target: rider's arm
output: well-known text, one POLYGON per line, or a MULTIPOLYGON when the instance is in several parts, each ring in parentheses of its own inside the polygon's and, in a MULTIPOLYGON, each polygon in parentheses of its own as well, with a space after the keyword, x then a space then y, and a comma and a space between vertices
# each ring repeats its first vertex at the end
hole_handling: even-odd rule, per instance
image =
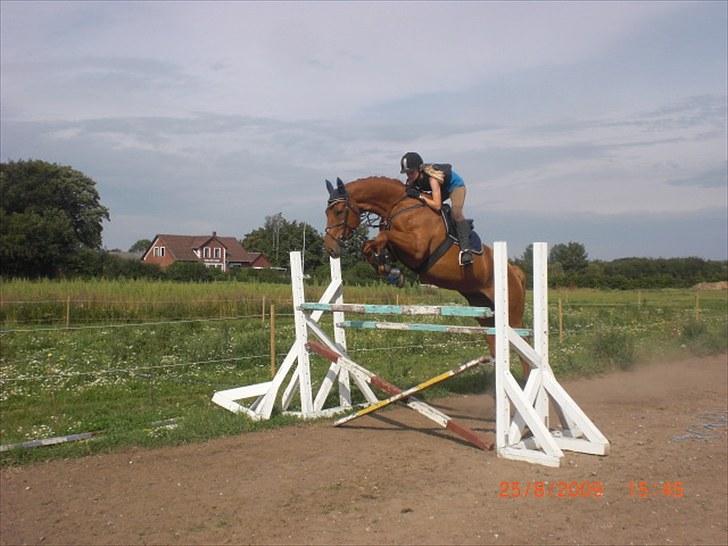
POLYGON ((432 193, 431 197, 423 193, 420 198, 425 204, 435 211, 440 211, 442 204, 441 184, 444 182, 445 176, 443 172, 435 168, 431 165, 425 165, 423 169, 425 174, 429 177, 432 193))
POLYGON ((441 187, 439 183, 435 182, 431 184, 432 194, 430 196, 424 192, 420 194, 420 199, 429 207, 435 211, 440 211, 442 204, 442 200, 441 187))

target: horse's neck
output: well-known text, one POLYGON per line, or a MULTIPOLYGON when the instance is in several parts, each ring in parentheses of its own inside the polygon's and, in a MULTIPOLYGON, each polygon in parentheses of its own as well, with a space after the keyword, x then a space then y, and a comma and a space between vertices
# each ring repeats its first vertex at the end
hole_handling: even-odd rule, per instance
POLYGON ((403 189, 402 184, 398 184, 396 180, 392 179, 377 179, 375 178, 352 182, 347 189, 353 200, 362 211, 371 212, 383 218, 387 218, 391 215, 392 209, 397 202, 403 197, 403 189))
POLYGON ((446 234, 438 214, 423 205, 410 200, 403 201, 404 187, 398 180, 383 178, 372 178, 350 183, 347 187, 352 199, 360 210, 372 212, 384 219, 393 220, 388 227, 388 244, 401 262, 411 269, 416 269, 445 239, 446 234), (411 213, 397 214, 409 210, 411 213))

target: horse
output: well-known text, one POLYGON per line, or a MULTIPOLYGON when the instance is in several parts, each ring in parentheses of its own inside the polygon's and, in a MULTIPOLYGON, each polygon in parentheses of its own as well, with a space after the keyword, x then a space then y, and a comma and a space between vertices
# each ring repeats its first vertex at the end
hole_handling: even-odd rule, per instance
MULTIPOLYGON (((326 211, 327 224, 325 230, 324 245, 330 256, 339 258, 342 245, 360 225, 364 215, 373 214, 381 219, 378 236, 363 243, 362 251, 367 260, 382 272, 389 255, 393 255, 405 266, 418 274, 422 282, 459 292, 471 306, 494 308, 493 250, 484 244, 481 253, 474 253, 472 265, 461 266, 459 262, 459 248, 453 244, 438 259, 436 254, 442 252, 442 244, 447 238, 446 228, 441 216, 419 200, 406 195, 404 184, 396 179, 384 177, 366 177, 344 184, 339 178, 335 189, 328 180, 329 199, 326 211)), ((511 327, 522 327, 526 296, 525 275, 519 267, 508 263, 509 321, 511 327)), ((486 335, 491 356, 495 356, 495 336, 486 335)), ((478 319, 481 326, 493 327, 495 318, 478 319)), ((531 368, 522 360, 524 379, 531 368)))

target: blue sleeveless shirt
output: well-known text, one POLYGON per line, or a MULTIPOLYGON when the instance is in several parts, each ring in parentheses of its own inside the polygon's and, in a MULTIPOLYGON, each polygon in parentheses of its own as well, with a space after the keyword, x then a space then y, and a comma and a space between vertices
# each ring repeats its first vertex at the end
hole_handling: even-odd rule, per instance
MULTIPOLYGON (((431 166, 437 170, 444 172, 444 180, 441 187, 442 201, 448 199, 453 190, 458 187, 466 187, 463 178, 453 170, 450 164, 432 164, 431 166)), ((432 192, 431 185, 432 183, 429 176, 423 172, 424 176, 414 184, 422 190, 428 192, 432 192)))

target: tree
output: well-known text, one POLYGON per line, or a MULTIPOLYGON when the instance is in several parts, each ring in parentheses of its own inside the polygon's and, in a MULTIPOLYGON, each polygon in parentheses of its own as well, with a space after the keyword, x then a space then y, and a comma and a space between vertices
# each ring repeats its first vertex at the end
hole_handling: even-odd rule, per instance
POLYGON ((315 229, 306 223, 290 222, 283 217, 282 212, 266 217, 264 226, 246 234, 241 242, 245 249, 251 251, 262 252, 270 259, 272 266, 288 268, 289 251, 304 250, 304 266, 306 271, 312 271, 324 262, 323 238, 315 229))
POLYGON ((146 251, 149 247, 151 245, 151 241, 148 239, 141 239, 136 242, 129 248, 128 252, 133 253, 142 253, 146 251))
POLYGON ((576 242, 570 242, 567 244, 560 243, 553 246, 549 255, 549 262, 561 264, 564 274, 568 275, 581 273, 587 269, 588 263, 588 255, 583 244, 576 242))
POLYGON ((349 239, 346 240, 341 247, 341 264, 343 269, 355 266, 363 261, 362 247, 365 241, 369 239, 368 232, 368 228, 364 225, 359 225, 353 232, 349 239))
POLYGON ((22 276, 55 276, 64 271, 65 267, 74 262, 75 255, 82 250, 97 249, 101 246, 102 221, 110 219, 108 209, 100 204, 100 199, 92 179, 68 166, 61 166, 37 160, 0 163, 0 271, 3 275, 22 276))
MULTIPOLYGON (((346 284, 365 284, 373 282, 380 278, 376 270, 368 263, 364 259, 362 252, 362 245, 368 238, 368 227, 365 225, 359 225, 351 235, 341 246, 341 253, 340 257, 341 261, 342 276, 346 284)), ((328 260, 324 260, 321 266, 314 271, 314 275, 317 279, 322 280, 328 279, 330 274, 328 260)), ((393 264, 392 265, 403 269, 403 265, 393 264)))
POLYGON ((526 275, 530 281, 533 269, 533 244, 529 244, 524 251, 521 257, 514 260, 514 263, 521 268, 526 275))

